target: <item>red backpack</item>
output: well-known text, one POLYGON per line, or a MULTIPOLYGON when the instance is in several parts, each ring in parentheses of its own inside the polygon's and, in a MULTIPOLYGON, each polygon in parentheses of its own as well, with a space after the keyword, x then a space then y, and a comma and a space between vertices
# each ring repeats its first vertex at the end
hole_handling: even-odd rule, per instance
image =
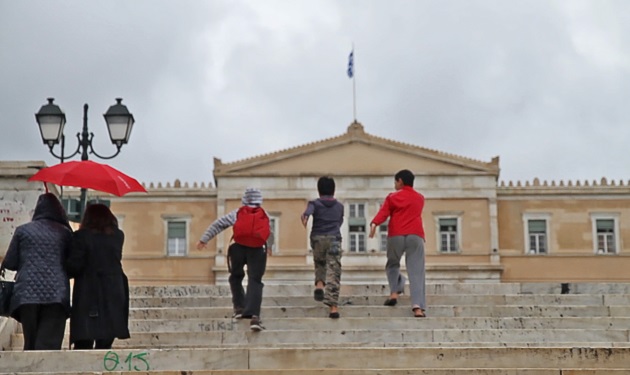
POLYGON ((238 211, 236 221, 233 227, 233 236, 236 243, 244 246, 256 248, 262 247, 266 242, 270 235, 270 224, 268 216, 261 207, 242 206, 238 211))

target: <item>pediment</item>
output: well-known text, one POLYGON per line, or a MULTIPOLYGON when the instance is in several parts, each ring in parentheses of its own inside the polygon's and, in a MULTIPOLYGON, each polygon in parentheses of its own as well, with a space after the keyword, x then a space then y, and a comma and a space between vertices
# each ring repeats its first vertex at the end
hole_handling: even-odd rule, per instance
POLYGON ((455 175, 462 174, 499 175, 498 158, 494 158, 491 162, 487 163, 374 136, 364 132, 361 123, 352 123, 346 133, 340 136, 272 153, 225 164, 219 159, 215 159, 215 177, 226 176, 270 176, 303 175, 390 175, 401 169, 409 169, 418 175, 455 175))

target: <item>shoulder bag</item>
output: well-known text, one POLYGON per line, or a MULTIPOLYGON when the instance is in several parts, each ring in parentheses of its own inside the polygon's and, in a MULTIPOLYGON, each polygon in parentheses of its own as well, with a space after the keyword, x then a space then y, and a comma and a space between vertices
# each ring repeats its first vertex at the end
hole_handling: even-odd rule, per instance
POLYGON ((14 287, 15 283, 14 280, 9 281, 5 279, 5 268, 0 271, 0 316, 9 317, 10 315, 10 305, 14 287))

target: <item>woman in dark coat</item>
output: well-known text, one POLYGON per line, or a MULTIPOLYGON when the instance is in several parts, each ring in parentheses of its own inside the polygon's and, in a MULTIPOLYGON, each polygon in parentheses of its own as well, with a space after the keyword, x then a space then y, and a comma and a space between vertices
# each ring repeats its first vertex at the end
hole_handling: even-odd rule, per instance
POLYGON ((17 271, 13 296, 11 300, 10 311, 12 317, 21 323, 24 335, 24 350, 61 350, 67 318, 70 312, 70 291, 69 280, 64 265, 72 240, 72 232, 64 209, 57 197, 49 192, 39 196, 31 222, 27 223, 16 228, 5 257, 0 268, 17 271))
POLYGON ((128 280, 123 271, 121 262, 124 233, 118 228, 117 220, 107 206, 100 204, 94 204, 87 207, 79 230, 75 232, 70 256, 67 262, 68 272, 74 279, 70 325, 70 340, 75 349, 110 349, 115 338, 126 339, 130 337, 128 326, 129 304, 129 293, 128 280))

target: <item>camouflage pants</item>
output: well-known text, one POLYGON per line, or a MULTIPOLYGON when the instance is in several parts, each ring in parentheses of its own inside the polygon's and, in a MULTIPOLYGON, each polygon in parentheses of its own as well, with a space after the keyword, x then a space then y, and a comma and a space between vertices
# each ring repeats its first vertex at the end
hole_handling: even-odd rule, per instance
POLYGON ((340 243, 339 239, 335 236, 329 235, 315 235, 311 237, 311 245, 313 250, 313 254, 315 271, 315 284, 320 281, 325 283, 325 287, 324 304, 331 306, 338 306, 341 272, 341 256, 342 258, 340 243))

